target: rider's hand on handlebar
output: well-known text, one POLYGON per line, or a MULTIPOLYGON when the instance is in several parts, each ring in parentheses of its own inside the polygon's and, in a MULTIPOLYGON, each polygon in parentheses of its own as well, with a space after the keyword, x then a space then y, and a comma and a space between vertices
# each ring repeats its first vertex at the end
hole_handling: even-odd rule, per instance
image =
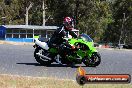
POLYGON ((71 50, 72 48, 73 50, 77 48, 75 46, 71 46, 71 50))

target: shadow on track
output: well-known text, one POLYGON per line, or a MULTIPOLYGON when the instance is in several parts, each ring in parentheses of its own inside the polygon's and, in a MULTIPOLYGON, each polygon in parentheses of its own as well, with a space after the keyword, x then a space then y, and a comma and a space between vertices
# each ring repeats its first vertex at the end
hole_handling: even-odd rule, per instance
MULTIPOLYGON (((67 67, 76 68, 81 67, 79 66, 72 66, 66 65, 56 64, 52 64, 48 66, 45 66, 38 63, 17 63, 15 64, 25 65, 29 65, 38 66, 51 67, 67 67)), ((87 66, 80 66, 82 67, 86 67, 87 66)))
POLYGON ((17 64, 28 65, 39 66, 44 66, 38 63, 15 63, 17 64))

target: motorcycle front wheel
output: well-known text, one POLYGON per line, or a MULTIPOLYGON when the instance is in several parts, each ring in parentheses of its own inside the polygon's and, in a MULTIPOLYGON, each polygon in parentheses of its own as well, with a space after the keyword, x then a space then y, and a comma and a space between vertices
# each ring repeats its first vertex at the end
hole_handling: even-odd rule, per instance
POLYGON ((83 59, 83 62, 86 66, 90 67, 94 67, 98 66, 101 62, 101 57, 99 53, 98 52, 94 52, 91 57, 87 58, 89 57, 83 59))
POLYGON ((38 47, 39 48, 36 48, 34 52, 34 56, 36 60, 40 65, 47 66, 51 64, 53 62, 50 60, 46 60, 46 59, 41 57, 36 54, 39 53, 40 53, 50 58, 51 58, 51 57, 50 53, 45 52, 45 51, 38 47))

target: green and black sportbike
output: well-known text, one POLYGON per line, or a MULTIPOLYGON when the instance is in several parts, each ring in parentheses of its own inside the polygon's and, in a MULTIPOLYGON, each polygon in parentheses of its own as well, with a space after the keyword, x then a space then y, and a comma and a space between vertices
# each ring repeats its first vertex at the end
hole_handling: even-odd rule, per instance
POLYGON ((69 47, 65 45, 67 44, 63 43, 58 47, 49 47, 47 43, 48 42, 42 42, 39 38, 34 40, 35 44, 34 46, 35 50, 34 52, 34 56, 37 62, 41 64, 42 65, 49 65, 53 63, 54 62, 56 62, 63 65, 70 65, 72 66, 76 64, 80 64, 84 63, 87 66, 92 66, 94 67, 99 65, 101 61, 101 57, 100 55, 94 46, 94 42, 93 41, 89 36, 85 34, 81 34, 78 38, 63 38, 66 39, 69 43, 70 45, 75 47, 75 49, 72 49, 69 47))

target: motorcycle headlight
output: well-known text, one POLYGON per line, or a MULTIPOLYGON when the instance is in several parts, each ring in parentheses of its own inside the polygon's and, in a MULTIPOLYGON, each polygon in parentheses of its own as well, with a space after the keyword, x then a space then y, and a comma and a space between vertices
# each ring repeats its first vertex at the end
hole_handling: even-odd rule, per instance
POLYGON ((94 47, 94 43, 91 43, 91 46, 94 47))
POLYGON ((94 43, 92 45, 94 48, 94 43))

